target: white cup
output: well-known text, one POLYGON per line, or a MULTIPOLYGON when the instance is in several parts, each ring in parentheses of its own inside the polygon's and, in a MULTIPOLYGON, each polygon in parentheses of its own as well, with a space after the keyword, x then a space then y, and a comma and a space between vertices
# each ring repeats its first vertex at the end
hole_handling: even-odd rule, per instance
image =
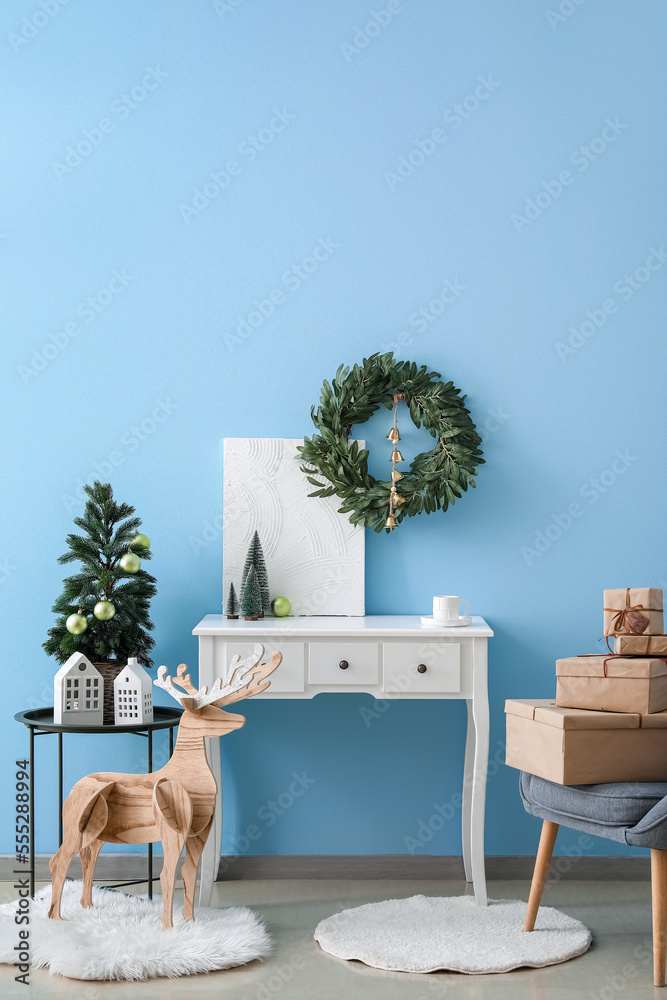
POLYGON ((433 596, 433 613, 434 621, 440 624, 446 624, 457 621, 461 614, 467 615, 469 610, 469 605, 467 601, 456 596, 444 595, 433 596), (465 611, 460 612, 460 604, 462 599, 466 606, 465 611))

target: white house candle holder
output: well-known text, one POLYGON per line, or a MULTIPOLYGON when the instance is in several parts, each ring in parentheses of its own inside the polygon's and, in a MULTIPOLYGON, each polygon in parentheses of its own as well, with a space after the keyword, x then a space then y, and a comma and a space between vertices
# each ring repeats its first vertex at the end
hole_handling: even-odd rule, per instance
POLYGON ((120 672, 114 682, 114 711, 115 725, 120 726, 136 725, 138 726, 153 723, 153 700, 152 693, 153 683, 150 675, 138 662, 137 657, 130 657, 126 666, 120 672))
POLYGON ((104 681, 102 675, 84 654, 74 652, 60 668, 54 676, 54 723, 59 725, 66 724, 85 726, 101 726, 103 722, 103 707, 104 681))

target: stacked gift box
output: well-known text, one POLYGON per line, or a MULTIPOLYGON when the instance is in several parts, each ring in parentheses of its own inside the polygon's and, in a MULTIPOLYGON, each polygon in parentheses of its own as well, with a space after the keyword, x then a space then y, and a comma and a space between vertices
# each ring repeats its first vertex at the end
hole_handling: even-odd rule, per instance
POLYGON ((653 588, 628 588, 604 591, 604 627, 609 653, 573 656, 556 661, 557 700, 507 700, 505 709, 507 718, 507 764, 561 784, 586 784, 610 782, 667 780, 667 636, 664 632, 662 590, 653 588))

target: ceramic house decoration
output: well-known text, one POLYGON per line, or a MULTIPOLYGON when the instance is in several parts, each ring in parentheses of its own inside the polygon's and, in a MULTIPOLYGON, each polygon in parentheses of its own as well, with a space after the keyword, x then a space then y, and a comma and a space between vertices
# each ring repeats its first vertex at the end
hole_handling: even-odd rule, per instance
POLYGON ((149 674, 138 662, 137 657, 130 657, 127 664, 118 675, 114 682, 114 709, 115 725, 142 725, 153 722, 152 680, 149 674))
POLYGON ((54 679, 54 722, 59 725, 68 723, 85 726, 103 726, 103 677, 83 653, 73 653, 56 673, 54 679))

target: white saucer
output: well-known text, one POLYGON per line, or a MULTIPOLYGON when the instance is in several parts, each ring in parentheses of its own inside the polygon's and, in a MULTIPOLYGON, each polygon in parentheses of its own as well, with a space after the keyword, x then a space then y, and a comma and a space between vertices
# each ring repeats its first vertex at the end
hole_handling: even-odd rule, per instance
POLYGON ((421 624, 433 628, 444 628, 468 626, 472 624, 472 617, 468 615, 459 616, 459 618, 445 624, 440 623, 435 621, 433 615, 421 616, 421 624))

